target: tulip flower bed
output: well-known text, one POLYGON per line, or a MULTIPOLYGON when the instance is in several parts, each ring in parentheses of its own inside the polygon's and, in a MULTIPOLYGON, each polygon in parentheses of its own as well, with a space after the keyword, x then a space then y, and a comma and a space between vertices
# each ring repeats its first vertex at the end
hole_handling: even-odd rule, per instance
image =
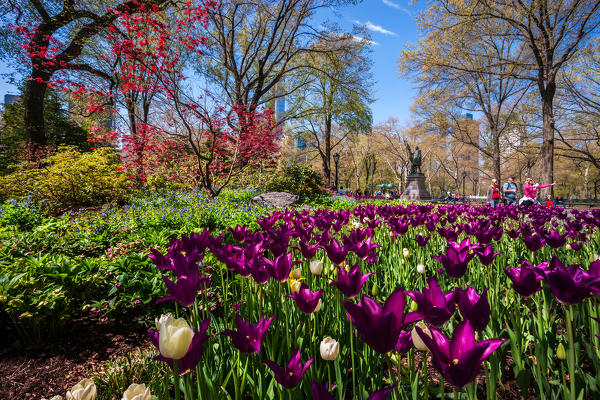
POLYGON ((598 298, 600 291, 600 233, 600 209, 588 212, 547 208, 533 209, 413 205, 359 206, 351 210, 279 211, 257 221, 258 230, 239 225, 218 236, 206 230, 173 240, 166 253, 154 249, 150 257, 161 272, 168 294, 157 301, 173 303, 172 312, 156 318, 156 328, 149 331, 150 339, 160 353, 155 359, 169 365, 173 375, 145 382, 158 398, 214 399, 221 398, 287 399, 333 399, 500 398, 521 397, 577 399, 600 397, 598 298), (521 395, 507 390, 510 384, 521 389, 521 395))

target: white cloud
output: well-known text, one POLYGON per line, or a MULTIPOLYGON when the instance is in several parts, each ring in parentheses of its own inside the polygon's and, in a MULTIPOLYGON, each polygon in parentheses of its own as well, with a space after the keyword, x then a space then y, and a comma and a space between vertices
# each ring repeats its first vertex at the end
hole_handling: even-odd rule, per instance
POLYGON ((397 36, 397 34, 391 31, 384 29, 382 26, 373 24, 369 21, 368 20, 365 24, 366 28, 372 31, 378 32, 387 35, 397 36))
POLYGON ((408 15, 408 16, 412 16, 412 13, 408 9, 403 7, 396 3, 390 0, 382 0, 383 4, 385 4, 385 5, 402 11, 408 15))
POLYGON ((352 38, 355 41, 360 43, 364 42, 369 44, 372 45, 379 45, 379 43, 371 40, 365 39, 365 38, 353 35, 352 38))
POLYGON ((359 25, 363 25, 369 30, 387 35, 397 36, 397 34, 391 31, 384 29, 382 26, 373 24, 372 22, 368 21, 365 23, 363 23, 357 20, 353 20, 352 22, 359 25))

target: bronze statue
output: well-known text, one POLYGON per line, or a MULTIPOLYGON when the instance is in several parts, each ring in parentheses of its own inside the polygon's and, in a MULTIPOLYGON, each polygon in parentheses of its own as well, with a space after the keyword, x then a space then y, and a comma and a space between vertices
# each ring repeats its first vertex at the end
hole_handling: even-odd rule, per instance
POLYGON ((411 163, 411 167, 409 173, 411 175, 421 173, 421 168, 422 158, 421 151, 417 145, 413 154, 412 150, 411 150, 410 146, 406 140, 404 140, 409 156, 409 160, 411 163))

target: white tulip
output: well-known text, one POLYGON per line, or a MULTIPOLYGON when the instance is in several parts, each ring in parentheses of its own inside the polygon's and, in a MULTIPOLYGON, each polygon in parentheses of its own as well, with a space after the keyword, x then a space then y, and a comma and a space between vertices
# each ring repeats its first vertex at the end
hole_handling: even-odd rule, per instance
POLYGON ((420 274, 424 274, 426 270, 426 268, 424 264, 418 264, 417 267, 417 272, 420 274))
POLYGON ((410 253, 408 249, 407 248, 403 248, 403 255, 406 259, 407 258, 410 256, 410 253))
POLYGON ((314 260, 310 262, 310 269, 311 273, 315 275, 319 275, 322 273, 323 269, 323 262, 319 260, 314 260))
POLYGON ((294 280, 290 285, 290 286, 292 293, 298 293, 301 287, 301 282, 298 280, 294 280))
POLYGON ((159 320, 156 320, 156 326, 159 333, 159 349, 162 356, 175 360, 179 360, 185 356, 188 350, 193 337, 194 333, 188 324, 183 318, 174 319, 169 312, 167 315, 162 315, 159 320))
POLYGON ((291 271, 289 276, 293 279, 300 279, 302 276, 302 269, 300 268, 296 268, 291 271))
POLYGON ((78 383, 72 387, 70 391, 67 391, 66 396, 67 400, 95 400, 97 393, 96 386, 93 380, 88 378, 82 380, 78 383))
POLYGON ((320 354, 323 360, 330 361, 334 360, 338 357, 339 351, 339 343, 335 340, 330 337, 326 337, 320 344, 320 354))
POLYGON ((418 350, 423 351, 429 351, 429 349, 425 344, 416 330, 416 326, 418 326, 425 334, 431 338, 432 336, 431 332, 430 331, 426 324, 421 321, 422 322, 418 322, 411 332, 414 347, 418 350))
POLYGON ((318 312, 321 309, 322 305, 322 301, 323 300, 319 299, 318 303, 314 311, 314 312, 318 312))
POLYGON ((145 384, 140 384, 132 383, 128 388, 123 395, 122 400, 151 400, 151 393, 150 388, 146 388, 145 384))

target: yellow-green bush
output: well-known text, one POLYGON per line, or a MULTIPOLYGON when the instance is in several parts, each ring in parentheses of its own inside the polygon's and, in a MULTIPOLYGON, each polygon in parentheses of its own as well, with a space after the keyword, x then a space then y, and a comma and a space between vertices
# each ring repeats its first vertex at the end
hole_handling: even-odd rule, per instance
POLYGON ((85 206, 92 206, 112 202, 122 202, 126 200, 131 192, 132 184, 125 174, 118 169, 118 155, 111 148, 102 148, 96 149, 91 152, 81 152, 72 146, 60 147, 57 152, 45 159, 41 168, 28 170, 24 164, 14 172, 0 178, 0 195, 4 199, 12 198, 17 199, 28 197, 36 201, 47 201, 48 206, 52 209, 67 209, 85 206))

